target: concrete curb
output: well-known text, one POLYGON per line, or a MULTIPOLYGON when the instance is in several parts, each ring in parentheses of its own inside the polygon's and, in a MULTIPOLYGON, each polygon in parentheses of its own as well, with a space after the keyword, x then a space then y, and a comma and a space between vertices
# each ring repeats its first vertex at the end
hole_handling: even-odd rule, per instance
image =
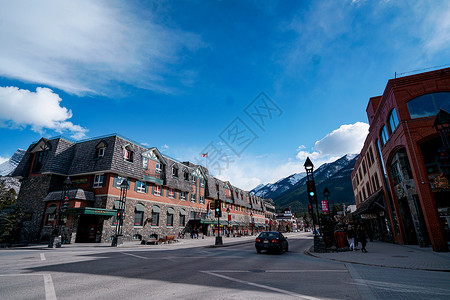
POLYGON ((446 269, 435 269, 417 268, 402 266, 395 266, 383 264, 365 263, 352 261, 348 260, 344 260, 331 258, 326 258, 319 255, 315 254, 311 251, 312 247, 308 250, 305 250, 304 254, 313 257, 321 259, 339 262, 346 263, 363 265, 379 267, 388 268, 404 269, 415 270, 429 271, 442 272, 450 272, 450 270, 446 269))

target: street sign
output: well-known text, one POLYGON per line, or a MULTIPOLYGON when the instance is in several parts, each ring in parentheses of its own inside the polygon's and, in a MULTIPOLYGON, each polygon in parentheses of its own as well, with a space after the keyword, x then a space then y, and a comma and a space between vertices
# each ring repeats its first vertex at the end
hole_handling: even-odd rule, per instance
POLYGON ((326 200, 322 200, 321 202, 322 206, 322 210, 325 214, 325 212, 327 213, 329 212, 328 201, 326 200))

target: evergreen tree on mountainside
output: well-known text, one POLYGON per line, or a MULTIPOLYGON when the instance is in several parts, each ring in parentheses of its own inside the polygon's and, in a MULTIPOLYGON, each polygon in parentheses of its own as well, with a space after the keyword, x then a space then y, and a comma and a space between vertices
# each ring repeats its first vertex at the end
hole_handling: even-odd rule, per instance
POLYGON ((14 189, 8 189, 5 184, 4 181, 0 181, 0 244, 11 244, 19 242, 22 219, 22 215, 19 210, 16 206, 16 193, 14 189))

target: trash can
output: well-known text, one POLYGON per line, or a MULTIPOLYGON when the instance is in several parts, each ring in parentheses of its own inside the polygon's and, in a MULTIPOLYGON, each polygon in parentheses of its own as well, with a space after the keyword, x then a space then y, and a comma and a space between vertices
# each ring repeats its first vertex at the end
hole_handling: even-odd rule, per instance
POLYGON ((334 233, 335 243, 336 241, 336 246, 339 250, 339 248, 343 248, 346 246, 347 238, 346 232, 342 230, 336 230, 334 233))

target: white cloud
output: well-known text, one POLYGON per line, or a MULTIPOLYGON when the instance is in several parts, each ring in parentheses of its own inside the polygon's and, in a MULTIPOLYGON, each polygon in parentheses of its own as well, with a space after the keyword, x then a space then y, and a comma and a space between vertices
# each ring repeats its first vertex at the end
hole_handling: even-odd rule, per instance
POLYGON ((9 158, 1 157, 0 155, 0 164, 1 164, 9 160, 9 158))
POLYGON ((81 0, 77 1, 63 0, 57 1, 43 0, 39 1, 3 1, 0 13, 0 39, 2 43, 0 50, 0 75, 7 77, 55 87, 74 94, 94 93, 107 94, 120 82, 160 92, 172 92, 164 80, 164 75, 174 80, 182 75, 171 72, 168 66, 178 63, 179 52, 183 50, 194 51, 203 45, 199 37, 193 34, 168 28, 156 22, 157 16, 151 12, 132 8, 130 2, 81 0))
POLYGON ((29 126, 34 131, 42 134, 44 130, 48 129, 53 130, 61 134, 65 132, 69 132, 73 138, 78 139, 84 138, 87 129, 68 121, 72 116, 72 111, 60 106, 61 98, 51 90, 47 88, 37 87, 36 92, 20 89, 16 87, 0 87, 0 125, 12 128, 23 128, 29 126))
MULTIPOLYGON (((246 156, 239 158, 234 157, 228 167, 223 169, 218 176, 220 179, 229 181, 234 185, 245 190, 251 190, 259 184, 273 183, 292 174, 304 172, 304 163, 307 156, 311 159, 316 169, 324 163, 332 162, 347 154, 358 154, 362 148, 368 132, 369 125, 358 121, 357 123, 348 125, 343 125, 330 133, 320 140, 315 142, 314 148, 307 152, 304 145, 299 146, 297 150, 298 151, 295 159, 280 160, 274 158, 269 155, 252 157, 246 156)), ((214 170, 209 170, 214 174, 214 170)))

